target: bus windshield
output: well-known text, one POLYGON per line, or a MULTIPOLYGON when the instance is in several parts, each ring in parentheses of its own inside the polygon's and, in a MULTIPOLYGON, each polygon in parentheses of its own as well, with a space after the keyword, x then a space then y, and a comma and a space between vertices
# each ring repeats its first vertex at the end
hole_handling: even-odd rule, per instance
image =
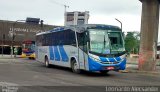
POLYGON ((23 51, 23 52, 34 51, 35 49, 35 44, 32 40, 31 42, 24 42, 22 47, 23 51))
POLYGON ((87 29, 89 30, 90 44, 90 51, 93 52, 101 54, 116 54, 120 52, 123 52, 125 50, 124 47, 124 46, 122 38, 121 31, 103 30, 105 29, 87 29))
POLYGON ((23 44, 23 48, 26 49, 30 50, 30 51, 34 50, 35 46, 34 44, 23 44))

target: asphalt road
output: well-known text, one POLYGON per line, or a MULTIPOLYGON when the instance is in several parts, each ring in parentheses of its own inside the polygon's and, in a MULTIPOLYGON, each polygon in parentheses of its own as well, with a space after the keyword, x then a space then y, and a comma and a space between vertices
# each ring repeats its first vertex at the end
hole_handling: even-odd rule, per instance
MULTIPOLYGON (((34 60, 24 59, 19 58, 15 59, 0 59, 0 86, 3 90, 3 86, 18 86, 18 92, 68 92, 81 92, 85 92, 89 90, 93 92, 106 92, 106 86, 159 86, 160 84, 160 75, 154 74, 148 74, 142 73, 144 74, 138 73, 123 73, 111 71, 106 75, 102 75, 98 73, 94 73, 84 72, 82 74, 78 74, 72 73, 70 69, 56 66, 52 66, 51 68, 47 68, 41 63, 34 60)), ((0 90, 0 91, 4 92, 6 91, 2 90, 0 90)))

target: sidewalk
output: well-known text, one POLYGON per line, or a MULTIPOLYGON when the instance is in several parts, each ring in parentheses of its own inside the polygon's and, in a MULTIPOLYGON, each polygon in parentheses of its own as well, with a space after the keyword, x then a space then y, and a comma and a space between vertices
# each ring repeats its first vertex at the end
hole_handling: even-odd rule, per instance
POLYGON ((138 58, 127 58, 127 62, 126 69, 125 71, 121 71, 121 72, 125 72, 128 73, 126 72, 135 73, 142 73, 155 74, 160 74, 160 60, 157 60, 157 64, 156 69, 155 71, 139 71, 138 68, 138 58))
MULTIPOLYGON (((127 64, 132 64, 137 65, 138 63, 138 58, 132 58, 128 57, 127 60, 127 64)), ((157 59, 157 66, 160 66, 160 59, 157 59)))
POLYGON ((19 58, 20 56, 21 55, 16 55, 16 56, 15 58, 13 54, 11 58, 11 55, 4 55, 0 54, 0 59, 10 59, 19 58))

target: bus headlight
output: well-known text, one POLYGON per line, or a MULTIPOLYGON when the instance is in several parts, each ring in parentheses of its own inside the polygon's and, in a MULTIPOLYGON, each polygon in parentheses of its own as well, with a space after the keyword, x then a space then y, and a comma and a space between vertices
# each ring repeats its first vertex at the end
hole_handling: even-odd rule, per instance
POLYGON ((89 57, 92 59, 97 62, 101 62, 101 60, 93 57, 89 57))
POLYGON ((120 60, 120 61, 117 62, 121 62, 125 60, 123 59, 120 60))

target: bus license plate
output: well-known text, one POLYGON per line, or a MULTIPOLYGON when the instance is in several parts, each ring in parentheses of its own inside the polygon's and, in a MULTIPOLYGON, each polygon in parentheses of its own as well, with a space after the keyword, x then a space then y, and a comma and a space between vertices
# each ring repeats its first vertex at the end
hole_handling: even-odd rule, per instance
POLYGON ((114 70, 116 68, 112 67, 106 67, 107 70, 114 70))

